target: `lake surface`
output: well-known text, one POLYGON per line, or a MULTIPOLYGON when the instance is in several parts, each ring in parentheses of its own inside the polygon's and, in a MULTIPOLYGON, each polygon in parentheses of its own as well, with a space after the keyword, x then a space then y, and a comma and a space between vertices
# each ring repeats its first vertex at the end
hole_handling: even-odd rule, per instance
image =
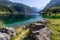
POLYGON ((37 13, 33 14, 31 18, 23 21, 16 22, 9 24, 4 24, 5 26, 10 27, 22 26, 25 26, 29 24, 35 22, 33 21, 38 21, 42 20, 42 18, 39 13, 35 14, 37 13))

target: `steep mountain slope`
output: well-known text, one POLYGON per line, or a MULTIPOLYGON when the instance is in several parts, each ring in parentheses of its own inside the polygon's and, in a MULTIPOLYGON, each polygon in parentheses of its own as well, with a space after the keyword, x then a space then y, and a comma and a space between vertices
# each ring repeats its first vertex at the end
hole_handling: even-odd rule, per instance
POLYGON ((60 6, 60 0, 51 0, 47 5, 45 8, 47 8, 55 6, 60 6))
POLYGON ((13 12, 25 13, 33 13, 38 11, 32 10, 32 8, 26 5, 19 3, 14 3, 10 1, 6 0, 0 0, 0 4, 3 5, 5 5, 12 10, 15 10, 13 12))
POLYGON ((60 13, 60 7, 50 7, 52 8, 47 8, 39 12, 42 14, 50 14, 55 13, 53 14, 57 13, 56 14, 60 13))

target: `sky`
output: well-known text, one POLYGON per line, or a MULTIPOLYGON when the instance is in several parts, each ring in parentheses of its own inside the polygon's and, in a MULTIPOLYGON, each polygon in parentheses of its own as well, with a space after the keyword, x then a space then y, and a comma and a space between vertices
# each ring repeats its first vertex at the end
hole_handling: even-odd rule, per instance
POLYGON ((50 0, 11 0, 9 1, 20 3, 22 3, 31 7, 42 8, 46 6, 48 2, 49 4, 50 0))

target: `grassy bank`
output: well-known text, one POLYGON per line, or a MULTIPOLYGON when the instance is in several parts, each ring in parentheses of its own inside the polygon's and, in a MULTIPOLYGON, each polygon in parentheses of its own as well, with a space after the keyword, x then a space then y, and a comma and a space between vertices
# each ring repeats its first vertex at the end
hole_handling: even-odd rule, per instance
POLYGON ((60 14, 56 13, 58 14, 51 13, 53 14, 48 14, 42 15, 44 19, 45 17, 47 19, 51 22, 49 24, 49 22, 46 24, 49 29, 51 30, 50 39, 53 40, 60 40, 60 14))
POLYGON ((45 9, 40 12, 43 18, 45 18, 51 21, 50 22, 49 24, 49 22, 46 24, 49 29, 51 30, 50 39, 53 40, 60 40, 60 7, 56 6, 58 7, 53 7, 45 9))
POLYGON ((60 19, 49 19, 50 21, 50 23, 47 23, 47 26, 51 31, 50 39, 53 40, 60 40, 60 19))
POLYGON ((44 19, 45 18, 56 19, 60 19, 60 14, 58 13, 56 14, 53 13, 49 14, 44 14, 42 15, 44 19))
POLYGON ((13 38, 12 36, 10 40, 21 40, 26 36, 29 34, 30 29, 28 28, 23 28, 23 26, 21 27, 16 27, 15 30, 16 34, 13 38))

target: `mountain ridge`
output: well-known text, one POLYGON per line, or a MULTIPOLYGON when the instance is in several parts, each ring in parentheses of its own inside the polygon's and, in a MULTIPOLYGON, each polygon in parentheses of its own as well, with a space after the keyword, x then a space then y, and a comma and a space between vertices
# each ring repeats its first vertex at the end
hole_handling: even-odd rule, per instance
POLYGON ((60 6, 60 0, 51 0, 46 6, 45 8, 55 7, 60 6))
POLYGON ((18 3, 12 2, 8 0, 0 0, 0 4, 5 5, 9 8, 14 10, 20 13, 34 13, 38 11, 34 10, 32 10, 34 9, 30 7, 21 3, 18 3))

